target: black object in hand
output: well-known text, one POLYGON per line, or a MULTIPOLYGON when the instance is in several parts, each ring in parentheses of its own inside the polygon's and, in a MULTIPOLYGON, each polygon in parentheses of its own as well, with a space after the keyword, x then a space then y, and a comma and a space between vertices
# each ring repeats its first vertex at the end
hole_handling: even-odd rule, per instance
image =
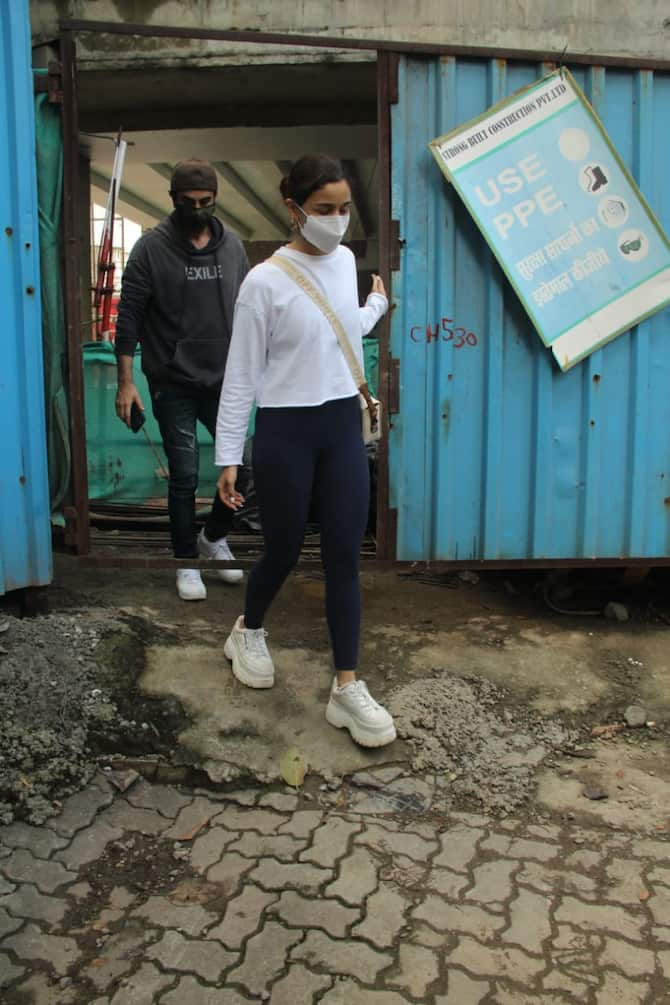
POLYGON ((131 407, 130 418, 130 427, 133 432, 136 433, 141 429, 145 421, 145 412, 138 406, 136 402, 133 402, 131 407))

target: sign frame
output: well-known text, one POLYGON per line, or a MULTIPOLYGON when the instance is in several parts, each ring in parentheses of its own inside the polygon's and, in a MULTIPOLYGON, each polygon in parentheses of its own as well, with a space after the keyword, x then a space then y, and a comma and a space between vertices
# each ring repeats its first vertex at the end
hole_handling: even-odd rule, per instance
MULTIPOLYGON (((569 71, 561 67, 498 102, 476 117, 430 142, 429 148, 446 179, 455 189, 501 267, 544 345, 550 347, 561 370, 566 371, 609 342, 670 304, 670 245, 660 225, 593 108, 569 71), (645 219, 651 229, 654 256, 663 263, 656 271, 586 313, 562 331, 552 335, 543 326, 537 305, 545 294, 550 300, 563 296, 578 285, 570 277, 580 274, 564 270, 557 276, 549 270, 550 281, 531 293, 522 289, 518 269, 524 265, 524 257, 503 255, 501 233, 496 234, 467 186, 463 181, 468 170, 544 126, 547 131, 561 113, 573 107, 586 114, 590 138, 597 137, 628 189, 625 193, 638 216, 645 219), (544 106, 539 116, 536 101, 554 103, 554 110, 544 106)), ((560 238, 565 238, 569 249, 569 234, 554 235, 549 227, 534 263, 528 262, 526 268, 540 271, 550 264, 542 250, 550 251, 560 238)), ((571 268, 577 265, 601 270, 612 264, 605 249, 601 248, 600 265, 596 258, 573 261, 571 268)), ((541 177, 531 159, 526 157, 527 181, 541 177)), ((627 215, 629 208, 623 197, 602 198, 603 203, 623 203, 627 215)), ((575 223, 572 239, 576 245, 586 240, 575 223)), ((517 221, 510 212, 510 228, 517 223, 528 226, 521 215, 517 221)), ((638 229, 637 236, 643 238, 649 251, 647 235, 638 229)), ((546 201, 550 213, 560 205, 546 201)), ((617 227, 625 224, 608 222, 606 228, 617 227)), ((496 226, 502 229, 501 217, 496 217, 496 226)), ((568 161, 576 162, 581 158, 570 156, 568 161)), ((576 180, 573 192, 580 192, 576 180)), ((639 258, 645 257, 644 246, 639 258)))

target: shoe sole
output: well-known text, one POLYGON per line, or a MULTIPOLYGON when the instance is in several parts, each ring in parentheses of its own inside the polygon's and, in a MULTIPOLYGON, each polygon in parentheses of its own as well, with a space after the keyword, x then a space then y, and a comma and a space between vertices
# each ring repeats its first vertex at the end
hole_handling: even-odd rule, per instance
POLYGON ((235 678, 246 686, 255 689, 267 689, 273 687, 274 683, 274 676, 261 678, 249 676, 240 663, 236 649, 229 636, 224 646, 224 656, 232 663, 232 671, 235 678))
MULTIPOLYGON (((218 569, 220 570, 215 570, 218 578, 229 585, 235 585, 243 581, 244 575, 243 570, 233 569, 218 569)), ((198 549, 200 557, 204 559, 210 559, 211 556, 201 549, 199 545, 198 549)))
POLYGON ((207 599, 207 593, 205 592, 204 594, 196 596, 185 596, 178 590, 177 590, 179 598, 184 601, 188 602, 192 602, 203 601, 207 599))
POLYGON ((218 570, 217 573, 219 580, 229 585, 236 585, 242 582, 244 578, 244 573, 240 570, 218 570))
POLYGON ((345 713, 336 707, 329 704, 326 709, 326 719, 329 724, 339 729, 347 729, 355 742, 364 747, 376 748, 391 744, 397 737, 397 733, 394 725, 383 731, 377 732, 366 731, 345 713))

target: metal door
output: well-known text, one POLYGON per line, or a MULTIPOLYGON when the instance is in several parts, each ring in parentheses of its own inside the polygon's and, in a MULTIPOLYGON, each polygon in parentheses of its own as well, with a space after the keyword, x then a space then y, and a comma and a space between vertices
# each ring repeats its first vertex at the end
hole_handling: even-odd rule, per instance
MULTIPOLYGON (((399 57, 397 103, 391 105, 391 215, 398 221, 401 247, 398 271, 394 273, 390 352, 399 369, 399 409, 389 434, 389 507, 397 512, 396 559, 499 562, 637 558, 663 560, 670 552, 670 310, 665 310, 614 341, 565 374, 558 372, 477 229, 433 161, 426 143, 485 111, 488 107, 554 68, 544 64, 496 59, 399 57)), ((643 70, 577 66, 571 69, 667 233, 670 228, 670 74, 643 70)))
POLYGON ((0 592, 47 584, 51 577, 51 551, 44 412, 34 120, 28 0, 0 0, 0 42, 2 79, 0 89, 0 135, 5 153, 0 163, 0 299, 3 315, 3 328, 0 343, 0 425, 3 440, 0 455, 0 592))

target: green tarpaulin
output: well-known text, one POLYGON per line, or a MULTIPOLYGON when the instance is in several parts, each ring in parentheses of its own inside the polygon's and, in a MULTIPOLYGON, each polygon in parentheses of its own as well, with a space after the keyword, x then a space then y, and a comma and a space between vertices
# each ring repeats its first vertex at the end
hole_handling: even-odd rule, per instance
POLYGON ((70 475, 70 449, 68 400, 66 391, 67 357, 63 296, 61 228, 63 163, 62 158, 61 117, 59 106, 49 103, 47 94, 38 94, 35 99, 36 145, 42 322, 50 504, 52 513, 59 510, 68 490, 70 475))
MULTIPOLYGON (((145 408, 146 422, 142 430, 135 434, 118 419, 115 412, 116 380, 116 363, 113 346, 109 343, 93 342, 83 346, 87 453, 88 462, 89 499, 138 505, 151 500, 163 500, 168 492, 164 473, 167 465, 157 422, 153 416, 148 386, 140 365, 140 354, 136 354, 133 363, 133 378, 145 408)), ((198 440, 200 448, 200 476, 198 495, 203 498, 214 494, 218 472, 213 462, 213 443, 209 433, 198 423, 198 440)))

